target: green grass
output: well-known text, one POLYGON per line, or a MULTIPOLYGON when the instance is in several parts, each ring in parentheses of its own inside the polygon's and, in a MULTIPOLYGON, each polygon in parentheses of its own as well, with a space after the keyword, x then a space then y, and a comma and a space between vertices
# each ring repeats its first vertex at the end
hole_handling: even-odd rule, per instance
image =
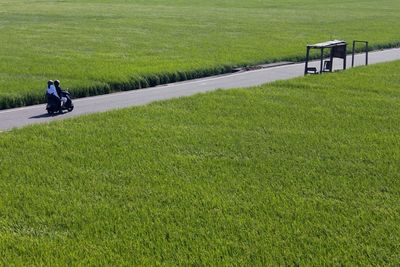
POLYGON ((398 266, 400 262, 400 98, 400 61, 321 76, 311 76, 250 89, 220 91, 138 107, 35 126, 0 134, 0 258, 4 265, 11 263, 26 265, 159 265, 261 265, 266 266, 299 264, 305 266, 338 265, 357 266, 380 265, 398 266))
POLYGON ((373 48, 398 45, 400 22, 398 15, 400 11, 400 2, 396 0, 343 0, 331 2, 316 0, 287 0, 283 1, 263 0, 196 0, 192 1, 172 0, 124 0, 102 1, 80 0, 52 1, 18 0, 10 1, 0 0, 0 109, 42 102, 47 79, 60 79, 65 87, 69 87, 76 97, 129 89, 204 76, 229 71, 232 66, 282 60, 298 60, 304 57, 306 44, 335 38, 348 40, 359 39, 369 40, 373 48))

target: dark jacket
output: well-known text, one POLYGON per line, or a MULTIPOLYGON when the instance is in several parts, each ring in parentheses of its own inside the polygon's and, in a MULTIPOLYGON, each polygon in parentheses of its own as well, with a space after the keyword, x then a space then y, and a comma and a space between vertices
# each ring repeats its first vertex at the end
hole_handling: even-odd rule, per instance
POLYGON ((47 97, 47 103, 51 105, 59 106, 61 105, 61 101, 57 96, 48 94, 46 95, 47 97))
POLYGON ((55 86, 57 93, 60 98, 64 96, 62 92, 62 88, 59 86, 55 86))

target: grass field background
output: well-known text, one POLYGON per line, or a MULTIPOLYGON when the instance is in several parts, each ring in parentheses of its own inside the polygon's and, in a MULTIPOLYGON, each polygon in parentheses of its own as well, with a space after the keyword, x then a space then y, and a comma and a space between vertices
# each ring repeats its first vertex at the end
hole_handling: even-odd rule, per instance
POLYGON ((60 79, 65 87, 69 87, 76 97, 130 89, 224 72, 233 66, 288 59, 293 60, 304 58, 305 44, 335 38, 348 40, 365 39, 371 42, 372 47, 399 45, 400 2, 396 0, 342 0, 331 2, 316 0, 288 0, 282 1, 260 0, 200 0, 191 1, 175 0, 135 0, 92 1, 88 0, 44 1, 8 1, 0 0, 0 109, 10 107, 36 103, 43 100, 47 79, 60 79))
POLYGON ((133 265, 194 265, 207 266, 236 265, 263 266, 290 265, 319 266, 323 265, 396 266, 400 264, 400 83, 400 61, 321 76, 311 76, 250 89, 220 91, 138 107, 30 127, 0 134, 0 260, 6 265, 11 262, 24 265, 133 265))

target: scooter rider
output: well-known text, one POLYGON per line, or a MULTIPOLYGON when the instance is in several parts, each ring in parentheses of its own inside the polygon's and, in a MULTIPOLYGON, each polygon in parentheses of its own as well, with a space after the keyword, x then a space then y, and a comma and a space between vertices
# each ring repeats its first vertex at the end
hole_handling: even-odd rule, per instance
POLYGON ((56 98, 60 99, 60 97, 57 91, 55 85, 54 87, 54 82, 51 80, 49 80, 47 84, 48 84, 47 91, 47 93, 48 95, 58 97, 56 98))
POLYGON ((60 86, 60 82, 59 80, 55 80, 54 83, 55 88, 59 97, 63 103, 64 105, 67 101, 67 98, 65 97, 64 92, 63 92, 61 87, 60 86))

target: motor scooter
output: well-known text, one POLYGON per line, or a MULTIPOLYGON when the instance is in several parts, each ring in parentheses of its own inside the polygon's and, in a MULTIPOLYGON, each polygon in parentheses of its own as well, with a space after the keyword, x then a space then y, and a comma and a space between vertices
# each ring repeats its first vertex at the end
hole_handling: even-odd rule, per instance
POLYGON ((70 112, 74 109, 74 105, 73 105, 70 93, 67 91, 62 91, 61 96, 61 97, 66 99, 66 101, 62 101, 57 97, 56 96, 47 94, 47 104, 46 109, 48 113, 48 114, 52 115, 57 112, 61 114, 63 113, 63 110, 68 110, 66 111, 70 112))

